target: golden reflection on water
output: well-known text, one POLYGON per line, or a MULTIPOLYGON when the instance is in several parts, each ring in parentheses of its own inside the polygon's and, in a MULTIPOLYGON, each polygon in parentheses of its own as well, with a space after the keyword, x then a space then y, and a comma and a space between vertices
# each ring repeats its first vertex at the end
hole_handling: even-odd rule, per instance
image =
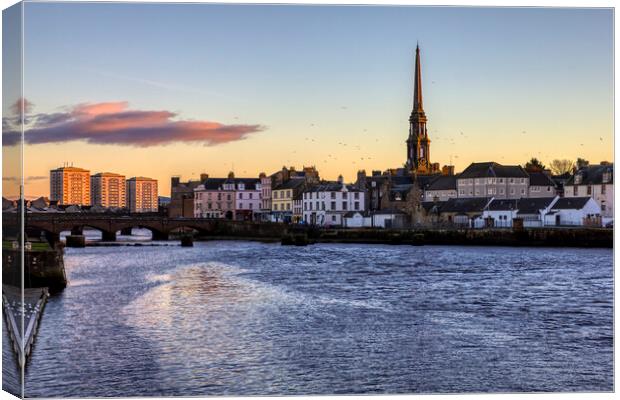
MULTIPOLYGON (((293 300, 290 296, 276 288, 239 277, 240 269, 220 263, 196 264, 185 268, 170 276, 168 281, 152 289, 123 309, 126 324, 136 329, 139 334, 152 341, 153 345, 160 347, 158 353, 159 362, 169 368, 174 365, 196 375, 196 383, 199 384, 206 359, 210 365, 219 364, 223 372, 233 370, 239 366, 257 366, 265 363, 264 355, 275 352, 272 339, 260 334, 281 302, 293 300), (172 341, 157 338, 175 335, 174 346, 161 346, 172 341)), ((217 384, 211 376, 209 384, 217 384)), ((282 373, 274 370, 274 374, 282 373)))

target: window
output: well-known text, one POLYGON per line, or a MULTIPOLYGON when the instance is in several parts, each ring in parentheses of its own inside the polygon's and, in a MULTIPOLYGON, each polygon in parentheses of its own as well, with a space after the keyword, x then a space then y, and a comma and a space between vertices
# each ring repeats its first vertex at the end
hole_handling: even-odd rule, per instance
POLYGON ((510 178, 509 181, 509 183, 514 183, 514 179, 512 178, 510 178))
POLYGON ((591 185, 588 185, 587 188, 587 195, 591 195, 592 193, 592 189, 591 185))
POLYGON ((331 218, 332 222, 335 222, 336 220, 336 216, 334 215, 333 214, 331 218))
POLYGON ((464 189, 460 189, 459 192, 459 194, 464 195, 465 194, 465 190, 464 189))
POLYGON ((291 190, 287 190, 286 193, 286 197, 289 198, 291 197, 291 190))
POLYGON ((290 203, 286 203, 286 210, 290 210, 290 203))
POLYGON ((342 198, 344 199, 348 199, 347 198, 348 193, 347 192, 343 192, 342 194, 342 198))
POLYGON ((510 189, 510 193, 512 196, 515 192, 515 189, 513 188, 510 189))
POLYGON ((336 194, 335 192, 331 192, 330 195, 331 195, 331 199, 335 199, 336 198, 336 194))
POLYGON ((210 203, 207 203, 207 207, 208 209, 212 209, 212 203, 208 202, 210 203))
POLYGON ((253 209, 253 203, 249 203, 249 209, 253 209))
POLYGON ((520 178, 520 182, 522 185, 525 181, 525 179, 524 178, 520 178))
POLYGON ((278 208, 278 204, 274 204, 274 210, 276 210, 277 212, 278 208))
POLYGON ((254 194, 252 193, 247 194, 249 195, 249 199, 252 199, 254 197, 252 195, 254 194))
POLYGON ((359 202, 356 201, 354 204, 354 208, 355 210, 359 210, 359 202))
POLYGON ((347 202, 342 202, 342 210, 347 210, 347 202))
POLYGON ((319 203, 320 202, 316 201, 316 210, 319 210, 319 203))
POLYGON ((574 185, 573 188, 573 195, 576 196, 578 195, 578 186, 574 185))
POLYGON ((335 210, 336 208, 336 203, 337 202, 333 201, 331 203, 331 210, 335 210))
POLYGON ((360 193, 356 192, 354 194, 354 199, 357 199, 355 200, 359 199, 359 194, 360 193))
POLYGON ((227 194, 227 200, 230 201, 231 199, 231 195, 229 194, 227 194))
POLYGON ((606 185, 604 184, 602 184, 601 189, 601 194, 604 194, 602 195, 606 194, 606 185))
POLYGON ((525 189, 521 189, 521 194, 524 195, 525 193, 525 189))

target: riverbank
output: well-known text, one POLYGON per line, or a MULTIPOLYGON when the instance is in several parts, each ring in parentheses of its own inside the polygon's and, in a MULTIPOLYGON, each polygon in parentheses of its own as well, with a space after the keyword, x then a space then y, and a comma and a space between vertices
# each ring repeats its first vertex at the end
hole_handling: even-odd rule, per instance
POLYGON ((418 245, 457 245, 535 247, 574 247, 597 248, 613 248, 613 229, 581 228, 545 228, 516 230, 510 229, 426 229, 404 230, 378 229, 315 229, 307 227, 290 226, 281 236, 254 236, 244 232, 238 235, 233 232, 228 232, 224 235, 217 235, 199 236, 196 240, 251 240, 265 242, 273 242, 280 241, 284 244, 297 245, 306 245, 316 243, 348 243, 371 244, 418 245))

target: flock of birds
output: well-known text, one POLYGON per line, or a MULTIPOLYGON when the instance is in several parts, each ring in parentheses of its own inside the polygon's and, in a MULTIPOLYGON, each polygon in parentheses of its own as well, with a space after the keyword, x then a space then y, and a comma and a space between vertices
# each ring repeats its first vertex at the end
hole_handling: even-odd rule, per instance
MULTIPOLYGON (((435 128, 431 140, 436 141, 444 141, 451 146, 456 145, 459 139, 469 139, 470 136, 465 134, 463 131, 459 131, 460 136, 452 136, 445 138, 437 134, 438 132, 435 128)), ((353 150, 358 152, 362 151, 362 146, 340 141, 336 144, 344 150, 353 150)), ((364 162, 374 159, 369 155, 360 156, 358 153, 355 159, 351 161, 353 164, 364 162)), ((333 154, 327 154, 325 159, 321 160, 325 164, 339 159, 333 154)), ((316 143, 316 139, 312 137, 304 137, 304 142, 316 143)), ((540 157, 550 157, 550 154, 543 154, 541 150, 534 154, 540 157)), ((450 155, 450 164, 452 164, 452 159, 458 159, 458 155, 450 155)), ((314 123, 310 123, 308 127, 313 128, 319 127, 314 123)), ((347 110, 348 106, 340 106, 340 110, 347 110)), ((523 156, 529 156, 533 154, 524 151, 523 156)), ((528 132, 522 129, 521 134, 526 136, 528 132)), ((375 139, 375 143, 379 142, 381 138, 377 137, 375 139)), ((363 129, 362 134, 367 133, 368 129, 363 129)), ((295 160, 287 159, 286 162, 290 163, 295 160)), ((297 150, 293 150, 291 154, 297 154, 297 150)), ((504 159, 504 156, 500 154, 499 159, 504 159)), ((602 142, 604 138, 600 137, 598 139, 602 142)), ((238 120, 239 116, 235 116, 234 119, 238 120)), ((584 143, 580 143, 580 146, 584 147, 584 143)), ((242 171, 245 173, 248 171, 242 171)))

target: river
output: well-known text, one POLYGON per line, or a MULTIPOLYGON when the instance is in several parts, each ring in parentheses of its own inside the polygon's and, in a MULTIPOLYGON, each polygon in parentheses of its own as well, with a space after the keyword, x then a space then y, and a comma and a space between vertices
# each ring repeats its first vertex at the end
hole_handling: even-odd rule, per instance
POLYGON ((608 249, 530 248, 332 244, 292 247, 254 242, 213 241, 195 243, 195 247, 93 247, 66 250, 65 262, 69 285, 63 293, 49 299, 26 375, 26 397, 303 394, 576 391, 609 391, 613 390, 613 253, 608 249))

